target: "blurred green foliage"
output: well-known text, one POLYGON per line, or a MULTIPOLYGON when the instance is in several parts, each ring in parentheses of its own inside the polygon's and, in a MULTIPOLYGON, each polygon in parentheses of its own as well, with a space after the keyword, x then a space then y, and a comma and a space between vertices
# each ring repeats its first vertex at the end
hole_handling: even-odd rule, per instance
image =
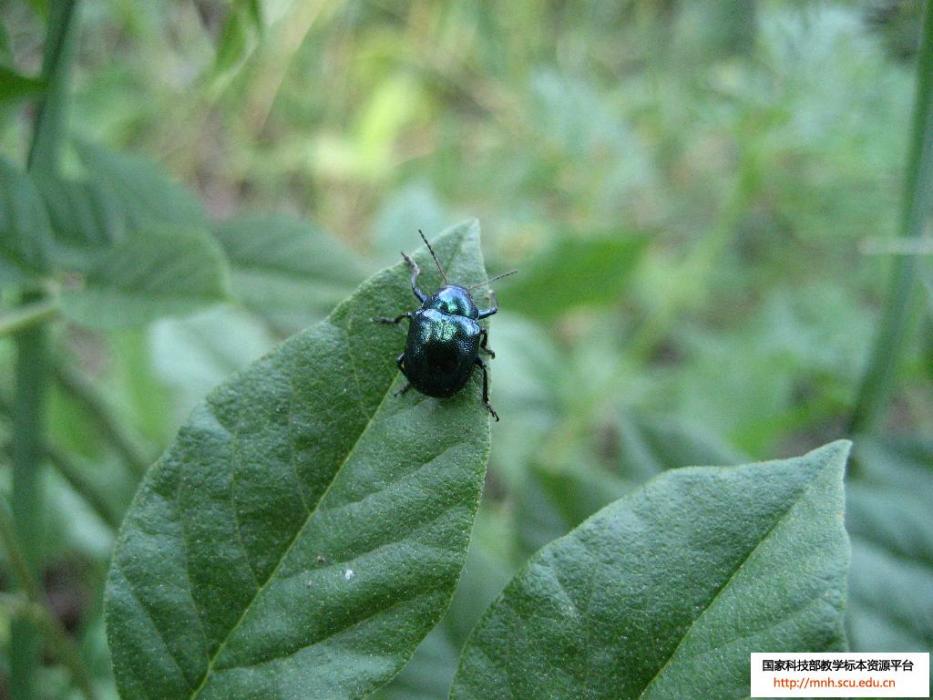
MULTIPOLYGON (((609 501, 662 470, 688 464, 722 464, 796 454, 843 435, 877 324, 892 256, 878 253, 897 234, 910 123, 919 2, 847 2, 626 0, 621 2, 263 0, 89 1, 83 5, 62 176, 23 184, 5 163, 24 162, 32 124, 25 100, 39 92, 46 3, 8 0, 0 17, 0 199, 29 188, 30 211, 55 238, 30 238, 30 260, 75 270, 97 269, 107 290, 126 280, 81 260, 86 245, 118 245, 141 224, 210 227, 214 240, 191 243, 199 254, 225 256, 224 268, 186 288, 209 310, 136 328, 90 330, 113 325, 92 299, 50 334, 54 360, 86 377, 100 410, 91 410, 81 390, 56 381, 50 394, 48 447, 67 458, 113 512, 123 512, 139 478, 128 465, 157 457, 194 403, 218 382, 324 314, 365 276, 416 246, 418 227, 430 235, 468 215, 481 219, 489 274, 518 267, 520 274, 496 285, 503 308, 491 329, 493 400, 503 420, 495 425, 488 482, 467 569, 451 610, 386 696, 435 698, 447 688, 471 623, 528 555, 609 501)), ((930 489, 903 495, 933 470, 929 433, 933 420, 933 316, 917 312, 880 434, 856 441, 849 516, 854 543, 851 643, 865 650, 933 645, 930 489)), ((44 579, 57 612, 73 629, 103 695, 114 696, 99 604, 114 529, 58 470, 49 470, 44 579)), ((69 676, 56 665, 41 668, 44 697, 69 697, 69 676)), ((12 396, 12 343, 0 341, 0 392, 12 396)), ((148 319, 189 308, 149 297, 141 313, 148 319)), ((0 266, 4 283, 21 271, 0 266)), ((16 296, 2 293, 4 312, 16 296)))

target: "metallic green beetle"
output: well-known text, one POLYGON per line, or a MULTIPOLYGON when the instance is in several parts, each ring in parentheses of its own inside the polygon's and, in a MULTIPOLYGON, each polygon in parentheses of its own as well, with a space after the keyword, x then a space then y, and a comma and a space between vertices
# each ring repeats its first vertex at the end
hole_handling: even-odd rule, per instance
POLYGON ((451 397, 464 387, 476 367, 483 373, 482 400, 492 416, 498 421, 498 416, 489 401, 489 386, 487 365, 479 355, 481 350, 494 359, 495 353, 487 347, 488 331, 479 325, 478 320, 491 316, 498 311, 494 295, 492 308, 480 310, 472 299, 469 288, 449 283, 436 255, 422 232, 418 230, 446 284, 430 296, 419 289, 416 282, 421 270, 411 257, 401 253, 411 271, 411 289, 422 306, 418 310, 401 314, 393 318, 374 318, 374 322, 396 324, 407 318, 410 322, 405 349, 397 358, 398 367, 410 382, 398 393, 403 393, 413 387, 425 395, 441 398, 451 397))

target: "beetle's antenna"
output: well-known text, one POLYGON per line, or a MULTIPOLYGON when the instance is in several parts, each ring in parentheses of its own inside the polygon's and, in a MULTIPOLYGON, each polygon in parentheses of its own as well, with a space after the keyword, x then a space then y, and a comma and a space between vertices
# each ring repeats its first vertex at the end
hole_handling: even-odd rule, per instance
POLYGON ((484 285, 487 285, 492 282, 517 273, 519 271, 516 269, 499 274, 480 283, 478 283, 467 288, 469 290, 471 290, 484 285))
POLYGON ((449 284, 446 274, 441 265, 433 249, 421 229, 418 229, 420 235, 431 255, 444 281, 445 285, 449 284))

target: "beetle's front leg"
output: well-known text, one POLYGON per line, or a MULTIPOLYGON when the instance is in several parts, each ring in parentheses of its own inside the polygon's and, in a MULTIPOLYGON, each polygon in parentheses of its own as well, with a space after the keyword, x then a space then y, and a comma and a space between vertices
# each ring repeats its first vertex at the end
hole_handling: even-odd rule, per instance
POLYGON ((489 394, 488 371, 485 363, 481 358, 476 357, 474 362, 482 370, 483 378, 482 399, 485 406, 492 416, 498 423, 499 417, 498 415, 489 402, 489 394))
POLYGON ((488 337, 488 329, 481 329, 481 336, 479 348, 490 356, 493 360, 496 356, 494 351, 487 347, 488 337))
POLYGON ((416 262, 409 256, 403 252, 401 254, 411 271, 411 284, 412 292, 422 305, 428 297, 417 287, 417 279, 420 274, 420 269, 416 262))
POLYGON ((496 295, 493 290, 489 290, 489 294, 493 305, 489 308, 484 310, 480 310, 477 319, 483 319, 493 315, 497 313, 498 309, 498 304, 496 295))
POLYGON ((371 320, 376 323, 389 324, 397 324, 404 319, 411 319, 411 312, 407 312, 397 316, 393 318, 389 317, 375 317, 371 320))

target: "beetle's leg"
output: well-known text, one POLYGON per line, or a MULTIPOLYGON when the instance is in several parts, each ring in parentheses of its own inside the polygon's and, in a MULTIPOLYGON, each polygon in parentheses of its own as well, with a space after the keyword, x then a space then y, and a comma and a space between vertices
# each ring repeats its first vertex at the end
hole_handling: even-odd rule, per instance
POLYGON ((475 364, 478 365, 482 372, 483 376, 482 400, 487 409, 496 421, 499 422, 499 417, 489 402, 488 381, 488 374, 485 362, 481 358, 477 357, 475 359, 475 364))
MULTIPOLYGON (((396 360, 397 365, 399 370, 404 374, 403 361, 404 363, 404 352, 399 354, 396 360)), ((394 393, 394 396, 400 396, 407 392, 411 387, 411 383, 406 383, 406 385, 399 390, 394 393)))
POLYGON ((495 352, 491 349, 487 347, 488 337, 488 329, 481 329, 481 338, 479 348, 490 356, 490 358, 495 358, 495 352))
POLYGON ((480 319, 486 318, 497 313, 498 309, 497 303, 497 299, 494 291, 490 290, 490 296, 491 296, 493 305, 488 309, 480 310, 477 318, 480 319))
POLYGON ((411 284, 412 290, 416 298, 423 304, 428 298, 417 286, 417 279, 420 274, 420 269, 416 262, 409 256, 403 252, 401 254, 411 270, 411 284))
POLYGON ((373 322, 385 324, 397 324, 404 319, 411 319, 411 312, 407 312, 397 316, 393 318, 387 317, 376 317, 372 318, 373 322))

